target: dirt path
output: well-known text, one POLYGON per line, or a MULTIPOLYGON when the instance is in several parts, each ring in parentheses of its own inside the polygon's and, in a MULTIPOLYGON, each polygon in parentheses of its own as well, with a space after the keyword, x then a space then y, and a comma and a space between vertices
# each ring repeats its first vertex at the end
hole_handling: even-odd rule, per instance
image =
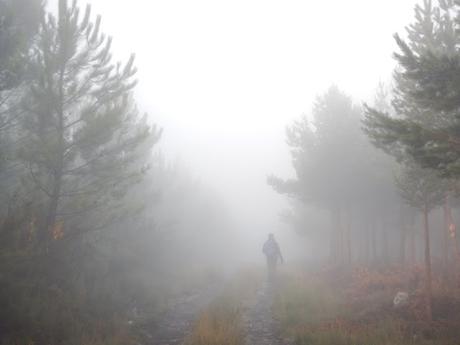
POLYGON ((201 292, 183 297, 177 301, 172 308, 161 317, 161 320, 153 325, 144 325, 142 332, 142 345, 173 345, 182 344, 192 328, 194 322, 199 315, 220 292, 222 288, 222 283, 209 286, 201 292))
MULTIPOLYGON (((192 329, 194 322, 202 311, 221 293, 223 284, 219 283, 210 286, 198 293, 193 294, 180 298, 169 311, 164 314, 158 322, 144 324, 141 329, 142 340, 139 345, 181 345, 190 333, 192 329)), ((291 345, 292 343, 284 339, 279 336, 279 328, 277 322, 273 319, 271 310, 274 292, 275 288, 270 284, 264 282, 257 292, 255 300, 243 316, 246 334, 246 340, 245 345, 291 345)))
POLYGON ((271 310, 274 291, 274 286, 265 282, 257 293, 255 304, 253 306, 245 316, 246 332, 247 332, 246 345, 291 345, 287 340, 283 340, 279 335, 278 326, 277 322, 273 319, 271 310))

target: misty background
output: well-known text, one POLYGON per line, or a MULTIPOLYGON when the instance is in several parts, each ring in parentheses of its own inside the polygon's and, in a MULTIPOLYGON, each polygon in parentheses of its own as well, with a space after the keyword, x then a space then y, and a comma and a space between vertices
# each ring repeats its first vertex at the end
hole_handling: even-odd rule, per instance
MULTIPOLYGON (((293 176, 288 147, 285 143, 285 127, 302 114, 309 114, 315 97, 323 93, 333 84, 346 91, 357 105, 373 100, 378 82, 389 82, 395 65, 392 54, 395 45, 392 35, 397 32, 404 33, 404 28, 412 17, 415 0, 405 1, 392 0, 373 2, 364 0, 315 2, 297 1, 171 1, 153 1, 131 0, 128 7, 123 1, 93 0, 80 3, 91 3, 94 14, 103 14, 103 30, 113 38, 114 59, 123 61, 135 52, 139 83, 135 91, 137 103, 165 131, 157 149, 164 153, 168 161, 182 166, 214 192, 227 208, 234 222, 233 231, 246 258, 261 260, 260 247, 268 232, 275 232, 286 248, 287 258, 307 257, 310 250, 308 238, 299 239, 278 216, 288 205, 285 197, 276 193, 265 183, 268 175, 293 176)), ((52 10, 57 8, 57 0, 51 0, 48 7, 52 10)))
POLYGON ((182 344, 186 345, 339 344, 449 344, 460 337, 460 243, 456 232, 460 211, 460 0, 363 1, 218 1, 0 0, 0 249, 0 345, 122 345, 182 344))

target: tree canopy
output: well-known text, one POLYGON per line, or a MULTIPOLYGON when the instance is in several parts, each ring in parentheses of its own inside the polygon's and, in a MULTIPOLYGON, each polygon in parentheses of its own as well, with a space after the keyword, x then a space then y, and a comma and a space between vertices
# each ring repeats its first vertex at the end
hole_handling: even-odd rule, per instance
POLYGON ((460 123, 459 101, 460 83, 459 75, 460 57, 459 45, 460 41, 459 29, 460 7, 455 1, 441 1, 438 6, 433 6, 431 1, 424 1, 423 5, 416 7, 415 23, 407 28, 408 34, 407 40, 402 39, 398 34, 394 36, 399 49, 394 55, 398 63, 398 68, 395 75, 395 97, 393 103, 396 112, 394 116, 366 105, 366 118, 364 122, 364 128, 374 144, 401 160, 408 156, 423 167, 434 169, 443 177, 460 177, 460 137, 459 133, 460 123))

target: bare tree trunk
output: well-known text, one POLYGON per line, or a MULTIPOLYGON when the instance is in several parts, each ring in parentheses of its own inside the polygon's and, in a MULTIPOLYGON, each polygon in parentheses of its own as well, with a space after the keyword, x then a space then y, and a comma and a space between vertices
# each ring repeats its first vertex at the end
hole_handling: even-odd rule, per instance
POLYGON ((388 263, 388 259, 389 255, 388 250, 388 244, 387 227, 385 222, 382 222, 382 253, 383 261, 386 263, 388 263))
POLYGON ((443 232, 444 234, 443 239, 444 253, 445 275, 447 280, 449 276, 449 265, 450 243, 449 237, 452 239, 454 247, 454 263, 453 267, 454 273, 454 284, 460 283, 460 250, 456 234, 456 226, 452 216, 452 212, 449 201, 449 195, 450 194, 446 193, 444 208, 444 213, 445 223, 446 227, 443 232))
POLYGON ((456 284, 460 283, 460 248, 459 243, 457 237, 456 226, 451 217, 451 223, 449 229, 449 234, 452 239, 454 243, 455 258, 454 262, 455 278, 456 276, 455 283, 456 284))
POLYGON ((344 257, 344 233, 342 223, 341 211, 339 208, 337 215, 337 224, 339 233, 338 234, 338 246, 337 250, 338 254, 338 259, 340 263, 343 263, 344 257))
POLYGON ((401 229, 400 248, 400 262, 402 266, 405 266, 406 262, 406 245, 407 229, 405 225, 403 224, 402 223, 401 229))
POLYGON ((340 210, 338 209, 334 209, 331 213, 332 226, 331 235, 330 247, 331 253, 331 259, 332 263, 336 264, 341 260, 340 245, 341 245, 340 240, 341 235, 340 214, 340 210))
POLYGON ((348 210, 347 215, 346 234, 346 241, 347 257, 347 261, 349 265, 351 265, 352 259, 352 249, 351 236, 352 238, 351 229, 351 222, 352 224, 351 214, 350 210, 348 210))
POLYGON ((460 248, 457 238, 455 231, 453 237, 455 249, 457 261, 460 263, 460 248))
POLYGON ((371 242, 370 237, 370 232, 372 229, 370 226, 369 222, 367 222, 365 227, 364 230, 365 232, 364 237, 365 241, 364 248, 364 259, 366 264, 368 265, 370 260, 370 250, 371 242))
POLYGON ((425 287, 426 309, 426 316, 428 321, 432 321, 432 284, 431 261, 430 244, 429 225, 429 221, 428 217, 429 215, 429 211, 426 205, 423 210, 424 229, 425 251, 424 255, 425 263, 425 287))
POLYGON ((451 215, 449 201, 449 193, 446 193, 445 197, 444 208, 443 206, 444 214, 444 218, 443 241, 443 259, 444 271, 447 275, 448 268, 449 254, 449 230, 452 222, 451 219, 451 215))
POLYGON ((372 225, 372 233, 371 231, 372 237, 372 261, 375 262, 376 262, 377 258, 377 251, 376 234, 376 227, 375 220, 372 225))
POLYGON ((337 261, 337 230, 338 232, 336 221, 336 212, 332 210, 331 213, 331 223, 330 240, 330 244, 329 242, 330 248, 330 257, 331 263, 336 263, 337 261))
POLYGON ((62 179, 62 173, 58 173, 55 177, 52 196, 51 194, 50 198, 50 202, 49 200, 47 215, 45 221, 44 226, 41 232, 41 236, 40 240, 41 244, 46 246, 46 243, 49 239, 51 233, 56 223, 57 213, 61 191, 62 179))
POLYGON ((415 218, 413 214, 411 214, 409 223, 410 239, 409 248, 410 264, 415 266, 416 262, 416 235, 415 222, 415 218))

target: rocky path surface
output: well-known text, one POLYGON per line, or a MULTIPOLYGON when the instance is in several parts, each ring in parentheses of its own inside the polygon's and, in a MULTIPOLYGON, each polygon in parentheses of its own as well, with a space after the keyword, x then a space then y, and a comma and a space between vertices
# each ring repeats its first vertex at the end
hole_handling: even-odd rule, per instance
POLYGON ((141 331, 143 340, 140 345, 173 345, 182 344, 192 329, 194 322, 199 315, 201 311, 205 309, 213 299, 217 297, 222 288, 221 284, 215 284, 209 286, 201 292, 182 297, 181 299, 177 300, 173 307, 161 317, 161 320, 152 325, 146 324, 141 331))
MULTIPOLYGON (((173 307, 161 317, 160 321, 144 324, 141 328, 142 340, 138 345, 182 345, 192 329, 195 321, 199 315, 222 291, 222 284, 216 284, 208 287, 200 292, 183 297, 175 302, 173 307)), ((243 320, 246 333, 246 340, 245 345, 292 345, 291 340, 280 338, 279 325, 272 315, 272 305, 275 288, 274 286, 265 282, 259 289, 253 302, 246 311, 243 316, 243 320)))
POLYGON ((279 326, 272 316, 272 310, 271 310, 275 288, 272 284, 265 282, 257 293, 256 300, 253 306, 244 317, 244 321, 246 325, 246 330, 247 334, 246 341, 246 345, 291 345, 290 340, 280 338, 279 326))

